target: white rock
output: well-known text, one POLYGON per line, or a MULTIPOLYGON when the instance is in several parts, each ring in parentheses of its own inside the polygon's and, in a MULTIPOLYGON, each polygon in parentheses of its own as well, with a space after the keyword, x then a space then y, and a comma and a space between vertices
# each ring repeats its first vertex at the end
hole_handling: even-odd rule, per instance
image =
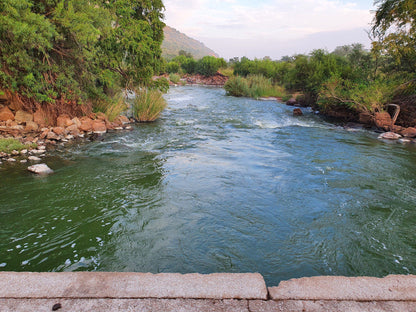
POLYGON ((20 163, 27 163, 27 160, 25 158, 24 160, 20 160, 20 163))
POLYGON ((20 152, 16 150, 13 150, 12 153, 12 155, 16 156, 20 154, 20 152))
POLYGON ((65 137, 67 140, 71 140, 74 139, 74 136, 72 135, 68 135, 65 137))
POLYGON ((114 130, 123 130, 123 128, 121 127, 115 127, 114 130))
POLYGON ((42 145, 43 146, 38 146, 38 150, 46 150, 46 146, 42 145))
POLYGON ((20 151, 20 154, 24 155, 22 154, 27 154, 28 150, 26 149, 24 149, 20 151))
POLYGON ((8 158, 7 161, 10 162, 16 162, 16 159, 12 158, 8 158))
POLYGON ((53 173, 53 170, 49 168, 46 164, 36 164, 38 165, 33 165, 27 168, 30 171, 37 174, 49 174, 53 173))
POLYGON ((41 154, 45 153, 45 150, 32 150, 31 153, 34 154, 41 154))
POLYGON ((413 141, 410 139, 406 138, 403 138, 399 139, 399 142, 403 144, 411 143, 413 141))
POLYGON ((385 132, 385 133, 380 134, 378 138, 380 139, 397 140, 402 137, 402 136, 396 133, 392 132, 385 132))
POLYGON ((41 159, 41 158, 34 156, 29 156, 28 159, 32 161, 40 161, 41 159))

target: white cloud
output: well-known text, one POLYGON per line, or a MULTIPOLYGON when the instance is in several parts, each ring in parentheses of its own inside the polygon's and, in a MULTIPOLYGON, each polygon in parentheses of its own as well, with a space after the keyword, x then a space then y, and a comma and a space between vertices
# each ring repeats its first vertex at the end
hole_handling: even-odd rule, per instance
POLYGON ((167 24, 199 40, 203 39, 211 42, 216 40, 225 44, 227 39, 237 40, 242 42, 246 41, 248 45, 252 42, 287 42, 300 39, 317 33, 340 32, 361 28, 368 29, 372 18, 370 11, 371 5, 367 8, 358 5, 357 0, 344 1, 338 0, 260 0, 256 1, 218 0, 164 0, 166 10, 165 15, 167 24))

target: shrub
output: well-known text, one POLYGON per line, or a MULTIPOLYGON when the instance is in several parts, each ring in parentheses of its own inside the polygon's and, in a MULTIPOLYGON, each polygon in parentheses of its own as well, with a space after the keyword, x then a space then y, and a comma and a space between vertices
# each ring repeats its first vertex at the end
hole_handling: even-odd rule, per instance
POLYGON ((205 56, 197 62, 197 66, 196 71, 197 73, 207 77, 215 75, 220 67, 222 66, 225 61, 222 59, 217 59, 216 57, 210 56, 205 56))
POLYGON ((247 82, 247 80, 241 77, 237 76, 231 78, 225 83, 224 88, 226 90, 226 94, 232 96, 241 97, 245 97, 249 96, 249 88, 247 82))
POLYGON ((133 115, 136 120, 140 122, 150 122, 156 120, 159 116, 162 111, 166 108, 167 104, 160 91, 150 89, 142 88, 135 91, 136 96, 133 102, 132 109, 133 107, 133 115))
POLYGON ((180 76, 176 74, 170 74, 169 77, 170 81, 175 84, 178 84, 180 81, 180 76))
POLYGON ((169 73, 178 73, 179 71, 180 66, 179 65, 177 62, 172 61, 170 62, 166 65, 166 71, 169 73))
POLYGON ((38 145, 34 143, 30 145, 28 145, 22 144, 19 140, 11 138, 7 138, 9 139, 0 139, 0 152, 11 153, 13 150, 20 151, 24 149, 31 148, 36 148, 37 146, 38 145))

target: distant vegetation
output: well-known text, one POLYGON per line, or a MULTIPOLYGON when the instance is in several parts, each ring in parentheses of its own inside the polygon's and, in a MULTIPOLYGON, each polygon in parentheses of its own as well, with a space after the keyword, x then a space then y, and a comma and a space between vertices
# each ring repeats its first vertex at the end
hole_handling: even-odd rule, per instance
POLYGON ((208 48, 202 43, 196 40, 189 37, 173 28, 166 26, 164 29, 164 40, 162 44, 162 55, 164 58, 169 60, 173 58, 178 55, 180 50, 186 51, 192 55, 197 60, 202 58, 205 56, 218 56, 214 51, 208 48))
POLYGON ((227 67, 227 62, 223 58, 219 58, 212 56, 205 56, 199 60, 195 60, 191 54, 185 51, 179 51, 179 55, 171 59, 165 66, 165 71, 170 74, 174 73, 183 74, 199 74, 203 76, 212 76, 216 74, 218 70, 222 67, 227 67))

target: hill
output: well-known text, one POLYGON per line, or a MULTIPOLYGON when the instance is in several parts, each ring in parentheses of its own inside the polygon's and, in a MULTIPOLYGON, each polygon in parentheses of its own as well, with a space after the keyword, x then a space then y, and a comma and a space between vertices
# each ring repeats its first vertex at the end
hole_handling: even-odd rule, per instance
POLYGON ((179 51, 183 50, 192 54, 195 59, 199 59, 205 56, 210 55, 218 57, 218 55, 212 50, 206 47, 203 43, 191 38, 184 34, 171 27, 167 26, 164 29, 164 33, 165 37, 162 46, 162 56, 168 59, 172 58, 178 55, 179 51))

